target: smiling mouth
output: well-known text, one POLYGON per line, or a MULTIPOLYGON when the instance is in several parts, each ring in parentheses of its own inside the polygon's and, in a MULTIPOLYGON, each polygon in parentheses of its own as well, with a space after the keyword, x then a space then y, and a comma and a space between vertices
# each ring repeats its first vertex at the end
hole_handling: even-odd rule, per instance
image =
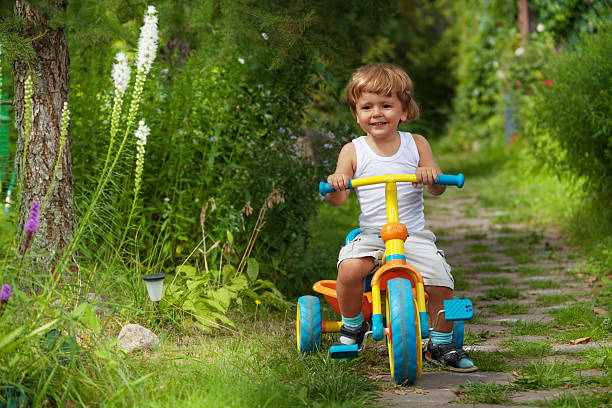
POLYGON ((387 122, 375 122, 370 124, 373 126, 382 126, 387 124, 387 122))

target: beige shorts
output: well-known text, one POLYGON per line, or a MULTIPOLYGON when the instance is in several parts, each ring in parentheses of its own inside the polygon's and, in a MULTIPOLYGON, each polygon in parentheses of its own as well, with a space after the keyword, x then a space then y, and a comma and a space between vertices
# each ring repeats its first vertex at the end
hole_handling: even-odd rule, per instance
MULTIPOLYGON (((454 280, 451 274, 451 266, 446 262, 443 251, 438 249, 435 244, 436 238, 432 231, 426 230, 421 231, 409 231, 409 236, 405 242, 405 250, 406 262, 417 270, 423 278, 425 285, 449 287, 447 288, 454 289, 454 280)), ((380 265, 385 249, 385 245, 379 236, 379 232, 375 230, 364 230, 340 250, 337 266, 345 259, 351 258, 374 257, 376 265, 380 265)))

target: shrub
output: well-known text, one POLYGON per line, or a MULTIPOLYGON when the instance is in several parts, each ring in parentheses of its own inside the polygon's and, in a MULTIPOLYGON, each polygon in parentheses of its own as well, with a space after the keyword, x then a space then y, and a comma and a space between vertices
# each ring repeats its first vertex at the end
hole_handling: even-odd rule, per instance
POLYGON ((612 25, 608 22, 600 28, 596 34, 583 34, 573 50, 553 56, 549 62, 550 77, 551 83, 540 87, 532 106, 530 135, 537 139, 539 157, 556 169, 587 177, 589 181, 584 184, 589 192, 602 199, 612 198, 612 181, 609 176, 612 172, 612 107, 610 103, 612 96, 612 25))

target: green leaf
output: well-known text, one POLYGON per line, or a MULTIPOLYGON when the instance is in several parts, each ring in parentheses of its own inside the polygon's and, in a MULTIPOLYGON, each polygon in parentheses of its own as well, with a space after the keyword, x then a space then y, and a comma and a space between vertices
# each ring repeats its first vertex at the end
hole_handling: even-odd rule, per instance
POLYGON ((95 314, 95 306, 91 305, 88 305, 91 307, 88 307, 85 313, 85 321, 88 327, 92 329, 95 333, 99 333, 100 329, 100 324, 98 319, 96 315, 95 314))
POLYGON ((253 258, 248 258, 247 262, 247 269, 246 274, 250 281, 254 281, 258 277, 259 271, 259 263, 253 258))
POLYGON ((225 287, 221 287, 221 288, 214 291, 209 294, 213 299, 218 301, 222 305, 225 310, 228 308, 234 296, 234 294, 229 288, 225 287))
POLYGON ((34 330, 26 337, 29 337, 34 336, 40 333, 45 331, 54 325, 59 321, 59 319, 55 319, 34 330))
POLYGON ((195 280, 189 280, 186 282, 188 290, 191 291, 195 290, 198 286, 202 285, 205 282, 202 280, 199 279, 195 280))
POLYGON ((228 229, 226 232, 226 233, 228 241, 232 246, 234 241, 233 235, 228 229))
POLYGON ((234 278, 230 285, 227 285, 228 288, 234 292, 238 292, 243 290, 247 288, 248 286, 248 282, 246 277, 242 276, 237 276, 239 277, 234 278))
POLYGON ((10 349, 12 349, 17 343, 12 341, 20 335, 24 328, 23 326, 12 331, 12 332, 0 339, 0 351, 4 351, 3 350, 7 345, 11 345, 10 349))
POLYGON ((72 313, 73 318, 78 319, 85 313, 89 305, 86 301, 85 303, 80 304, 72 313))
POLYGON ((189 277, 194 276, 196 275, 197 271, 197 270, 194 266, 188 265, 181 265, 176 268, 176 272, 177 274, 182 273, 189 277))
MULTIPOLYGON (((202 304, 206 306, 210 306, 214 308, 223 313, 225 313, 227 309, 223 307, 223 306, 219 301, 212 299, 204 299, 202 304)), ((204 313, 210 311, 211 310, 203 306, 203 308, 198 308, 197 313, 198 314, 206 314, 204 313)))
POLYGON ((223 266, 222 271, 223 281, 226 282, 233 276, 236 274, 236 268, 230 264, 225 264, 227 265, 223 266))

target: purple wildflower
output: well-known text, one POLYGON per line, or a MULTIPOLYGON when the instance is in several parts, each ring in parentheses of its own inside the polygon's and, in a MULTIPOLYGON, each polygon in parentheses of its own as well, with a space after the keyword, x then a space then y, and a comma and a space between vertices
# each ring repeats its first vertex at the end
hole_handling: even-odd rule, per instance
POLYGON ((32 201, 31 205, 30 214, 29 218, 24 227, 27 233, 34 234, 38 230, 39 222, 38 217, 39 219, 39 214, 41 203, 38 201, 32 201))
POLYGON ((10 285, 8 284, 4 284, 1 289, 0 292, 0 300, 2 304, 6 304, 12 293, 12 289, 10 285))
POLYGON ((209 140, 214 142, 218 141, 218 138, 215 136, 211 136, 209 139, 209 140))

